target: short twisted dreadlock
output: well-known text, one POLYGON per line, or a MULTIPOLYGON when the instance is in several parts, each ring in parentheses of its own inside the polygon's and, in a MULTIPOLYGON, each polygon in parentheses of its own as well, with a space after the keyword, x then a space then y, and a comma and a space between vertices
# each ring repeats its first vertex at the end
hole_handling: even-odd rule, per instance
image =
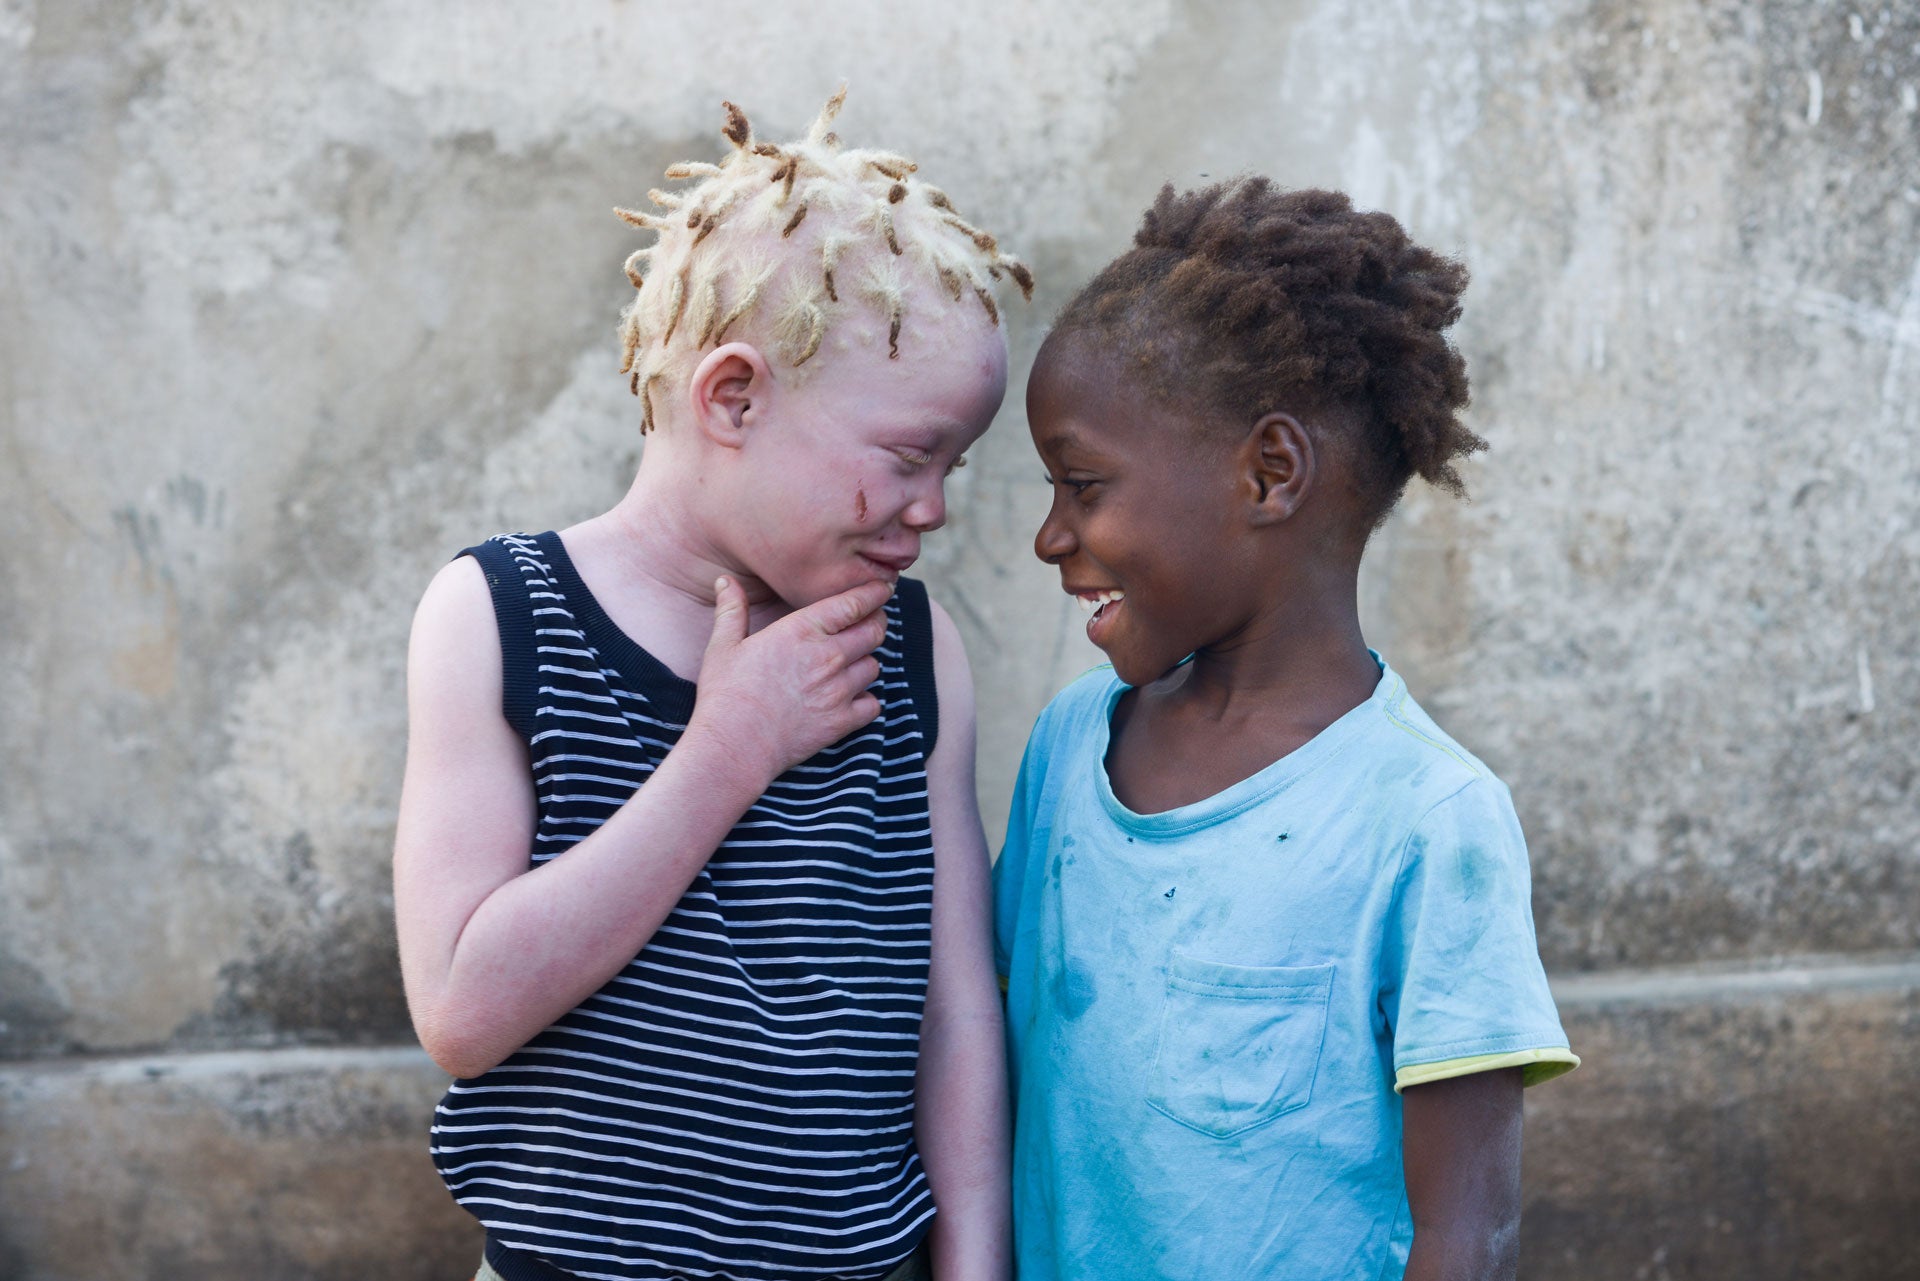
POLYGON ((830 323, 860 303, 888 322, 889 355, 897 358, 908 299, 916 282, 944 292, 952 303, 975 298, 993 325, 1000 322, 994 282, 1009 276, 1029 298, 1033 276, 1020 261, 1001 252, 993 236, 963 220, 943 191, 915 178, 916 164, 890 152, 843 149, 830 127, 845 98, 844 85, 825 105, 804 139, 783 144, 756 142, 745 114, 729 101, 722 133, 732 148, 717 164, 690 162, 669 167, 666 178, 694 182, 680 192, 648 191, 665 216, 617 208, 624 221, 658 234, 657 241, 628 257, 625 273, 639 293, 622 314, 623 365, 633 392, 643 398, 643 433, 655 427, 652 390, 677 362, 750 328, 797 370, 818 354, 830 323))
POLYGON ((1327 427, 1342 427, 1368 529, 1383 521, 1414 473, 1458 496, 1465 490, 1451 461, 1486 447, 1456 416, 1469 400, 1464 361, 1443 333, 1459 316, 1468 273, 1462 265, 1413 243, 1398 222, 1385 213, 1356 211, 1344 194, 1320 190, 1279 191, 1265 178, 1251 176, 1177 195, 1169 183, 1143 218, 1132 248, 1111 263, 1068 304, 1055 324, 1054 335, 1090 334, 1116 341, 1140 390, 1175 407, 1197 395, 1210 413, 1243 423, 1280 409, 1327 427))

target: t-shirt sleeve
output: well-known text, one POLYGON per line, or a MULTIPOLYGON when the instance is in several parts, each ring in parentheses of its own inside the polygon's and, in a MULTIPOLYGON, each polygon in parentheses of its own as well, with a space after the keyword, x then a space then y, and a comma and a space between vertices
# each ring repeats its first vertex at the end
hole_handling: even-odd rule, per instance
POLYGON ((1529 864, 1524 840, 1505 786, 1481 776, 1426 812, 1407 840, 1382 955, 1381 1006, 1392 1035, 1396 1088, 1505 1067, 1519 1067, 1528 1086, 1564 1073, 1578 1065, 1559 1020, 1538 953, 1531 911, 1529 864))
POLYGON ((1073 761, 1102 723, 1117 682, 1108 666, 1102 665, 1082 675, 1054 698, 1041 712, 1028 739, 1016 781, 1005 838, 994 868, 995 964, 1005 990, 1021 935, 1034 932, 1036 923, 1022 917, 1023 902, 1031 883, 1044 867, 1062 787, 1078 776, 1073 761))
POLYGON ((1015 784, 1004 842, 993 869, 995 938, 995 966, 1004 988, 1011 970, 1013 946, 1029 858, 1036 842, 1045 844, 1037 829, 1044 817, 1040 812, 1040 801, 1044 792, 1052 712, 1051 706, 1043 712, 1029 738, 1015 784))

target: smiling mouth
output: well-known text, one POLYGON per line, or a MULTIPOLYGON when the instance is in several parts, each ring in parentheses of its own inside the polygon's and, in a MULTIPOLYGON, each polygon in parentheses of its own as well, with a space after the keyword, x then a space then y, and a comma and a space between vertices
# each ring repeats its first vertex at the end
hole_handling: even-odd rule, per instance
POLYGON ((1086 625, 1089 638, 1099 645, 1100 632, 1118 611, 1126 595, 1122 590, 1113 589, 1093 592, 1075 592, 1074 596, 1084 612, 1090 615, 1086 625))

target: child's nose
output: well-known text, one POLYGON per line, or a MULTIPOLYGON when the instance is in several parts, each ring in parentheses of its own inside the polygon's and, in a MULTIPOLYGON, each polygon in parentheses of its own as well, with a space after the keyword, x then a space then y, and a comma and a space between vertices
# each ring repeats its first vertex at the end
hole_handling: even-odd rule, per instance
POLYGON ((928 532, 941 528, 946 522, 946 511, 943 486, 936 484, 930 492, 923 493, 912 501, 902 517, 903 523, 917 531, 928 532))
POLYGON ((1037 532, 1034 543, 1035 555, 1049 565, 1056 565, 1074 550, 1075 544, 1073 537, 1065 522, 1057 518, 1057 511, 1050 511, 1037 532))

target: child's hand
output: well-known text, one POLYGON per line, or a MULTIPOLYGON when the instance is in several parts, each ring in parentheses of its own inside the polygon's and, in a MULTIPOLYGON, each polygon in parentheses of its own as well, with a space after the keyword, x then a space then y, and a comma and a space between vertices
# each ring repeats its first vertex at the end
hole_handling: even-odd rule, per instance
POLYGON ((715 737, 733 759, 762 771, 765 783, 877 717, 881 704, 866 688, 879 676, 879 662, 871 654, 886 637, 887 620, 883 608, 893 591, 888 582, 868 582, 789 614, 754 635, 748 636, 748 606, 742 587, 730 578, 717 580, 714 626, 699 676, 696 709, 688 732, 715 737))

